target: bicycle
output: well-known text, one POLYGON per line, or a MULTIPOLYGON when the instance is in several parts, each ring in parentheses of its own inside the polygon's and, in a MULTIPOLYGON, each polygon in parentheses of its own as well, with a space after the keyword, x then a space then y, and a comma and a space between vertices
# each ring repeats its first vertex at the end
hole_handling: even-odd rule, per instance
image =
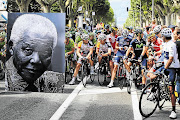
POLYGON ((110 56, 106 57, 103 57, 100 64, 99 63, 98 72, 98 82, 100 86, 104 85, 105 81, 106 83, 107 77, 106 76, 108 75, 108 71, 110 71, 109 68, 109 63, 107 60, 108 57, 108 59, 109 61, 109 57, 110 56))
POLYGON ((69 79, 71 80, 73 76, 73 73, 74 69, 71 65, 72 58, 71 60, 70 57, 71 56, 67 56, 65 59, 65 82, 67 85, 68 81, 68 77, 71 77, 69 79))
MULTIPOLYGON (((142 78, 141 71, 140 73, 141 69, 140 71, 141 66, 140 68, 141 64, 142 63, 137 62, 139 61, 135 59, 128 59, 129 62, 133 62, 133 63, 130 67, 131 70, 129 74, 131 75, 125 77, 128 79, 126 79, 127 91, 130 95, 131 93, 131 89, 133 81, 135 82, 135 86, 137 87, 137 83, 138 83, 136 79, 136 78, 140 78, 138 79, 142 78)), ((140 83, 142 81, 139 81, 139 85, 140 83)))
POLYGON ((113 58, 115 58, 119 57, 120 58, 120 62, 119 62, 117 71, 116 75, 118 83, 119 86, 121 90, 122 90, 125 85, 126 81, 126 74, 125 67, 123 61, 123 56, 113 56, 113 58))
POLYGON ((157 73, 157 78, 154 79, 153 82, 150 83, 146 86, 142 92, 141 97, 140 95, 139 105, 139 109, 142 116, 147 118, 148 117, 152 115, 155 111, 158 106, 160 110, 161 110, 165 102, 166 101, 170 100, 169 87, 168 89, 169 84, 168 82, 168 78, 165 74, 160 72, 161 73, 157 73))
POLYGON ((84 87, 86 87, 87 81, 90 76, 91 84, 94 80, 95 76, 90 74, 90 64, 89 64, 87 59, 82 59, 81 73, 81 81, 84 87))

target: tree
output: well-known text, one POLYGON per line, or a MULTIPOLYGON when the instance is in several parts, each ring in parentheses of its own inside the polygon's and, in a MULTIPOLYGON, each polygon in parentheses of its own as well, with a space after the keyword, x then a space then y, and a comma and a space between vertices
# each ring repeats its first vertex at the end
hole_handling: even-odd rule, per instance
POLYGON ((45 13, 49 13, 51 8, 53 4, 57 2, 59 0, 36 0, 41 6, 42 8, 43 6, 43 12, 45 13))
POLYGON ((28 12, 28 8, 30 3, 32 0, 16 0, 17 5, 19 6, 20 12, 28 12))
POLYGON ((20 12, 19 7, 16 2, 17 1, 12 0, 8 0, 8 4, 7 11, 10 12, 20 12))

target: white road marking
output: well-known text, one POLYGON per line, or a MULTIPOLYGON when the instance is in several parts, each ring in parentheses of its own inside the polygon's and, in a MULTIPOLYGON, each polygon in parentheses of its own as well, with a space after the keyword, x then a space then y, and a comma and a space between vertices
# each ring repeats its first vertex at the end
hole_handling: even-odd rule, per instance
POLYGON ((89 89, 91 90, 86 89, 81 91, 78 95, 89 95, 98 94, 111 93, 121 92, 125 92, 128 90, 125 88, 121 90, 120 88, 106 88, 104 89, 89 89))
POLYGON ((79 84, 68 97, 58 109, 53 115, 50 119, 51 120, 59 120, 60 118, 71 103, 74 99, 79 93, 83 87, 83 85, 81 81, 79 84))
POLYGON ((135 87, 134 82, 132 85, 131 92, 132 106, 133 108, 134 120, 142 120, 142 117, 139 111, 139 101, 135 87))

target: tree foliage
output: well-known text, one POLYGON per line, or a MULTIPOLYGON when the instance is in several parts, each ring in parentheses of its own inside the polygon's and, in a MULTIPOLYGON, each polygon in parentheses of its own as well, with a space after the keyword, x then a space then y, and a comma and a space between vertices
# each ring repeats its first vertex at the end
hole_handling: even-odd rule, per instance
MULTIPOLYGON (((180 8, 180 4, 178 0, 154 0, 154 14, 155 12, 154 18, 160 18, 160 24, 165 24, 169 25, 171 22, 171 17, 170 17, 173 13, 177 13, 178 12, 180 8), (166 24, 165 22, 165 18, 167 18, 166 20, 166 24)), ((142 5, 141 7, 142 11, 142 21, 145 23, 147 21, 150 23, 152 19, 152 0, 137 0, 131 0, 131 6, 130 10, 135 10, 134 14, 135 16, 135 23, 136 21, 139 25, 140 17, 140 1, 141 1, 142 5)), ((133 20, 133 12, 131 11, 128 12, 129 16, 126 22, 127 25, 129 20, 133 20)))

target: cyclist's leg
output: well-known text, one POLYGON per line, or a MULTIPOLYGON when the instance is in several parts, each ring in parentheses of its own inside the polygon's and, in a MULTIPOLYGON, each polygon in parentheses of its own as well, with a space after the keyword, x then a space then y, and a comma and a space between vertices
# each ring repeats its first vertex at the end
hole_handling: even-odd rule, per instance
POLYGON ((81 64, 81 59, 79 58, 74 72, 72 80, 68 83, 71 85, 73 85, 75 83, 75 79, 78 74, 80 68, 82 63, 81 64))
POLYGON ((91 58, 91 55, 88 59, 90 63, 91 67, 90 69, 92 70, 90 71, 92 75, 93 73, 94 75, 94 63, 91 58))
POLYGON ((143 58, 142 63, 142 69, 141 67, 142 71, 141 70, 142 74, 142 86, 145 87, 146 79, 145 74, 144 76, 144 71, 146 67, 147 63, 146 58, 143 58))
POLYGON ((174 83, 175 79, 176 69, 174 68, 170 68, 172 69, 167 69, 167 70, 169 73, 169 88, 171 99, 172 107, 172 111, 176 112, 175 111, 176 101, 175 93, 174 95, 175 88, 175 84, 174 83))
POLYGON ((179 105, 180 103, 180 69, 178 69, 177 74, 177 78, 176 83, 178 96, 179 99, 178 100, 179 105))
MULTIPOLYGON (((114 81, 114 79, 116 75, 117 70, 119 65, 120 59, 120 57, 115 57, 114 62, 114 67, 112 72, 111 81, 114 81)), ((118 51, 116 55, 117 56, 124 56, 118 51)))

